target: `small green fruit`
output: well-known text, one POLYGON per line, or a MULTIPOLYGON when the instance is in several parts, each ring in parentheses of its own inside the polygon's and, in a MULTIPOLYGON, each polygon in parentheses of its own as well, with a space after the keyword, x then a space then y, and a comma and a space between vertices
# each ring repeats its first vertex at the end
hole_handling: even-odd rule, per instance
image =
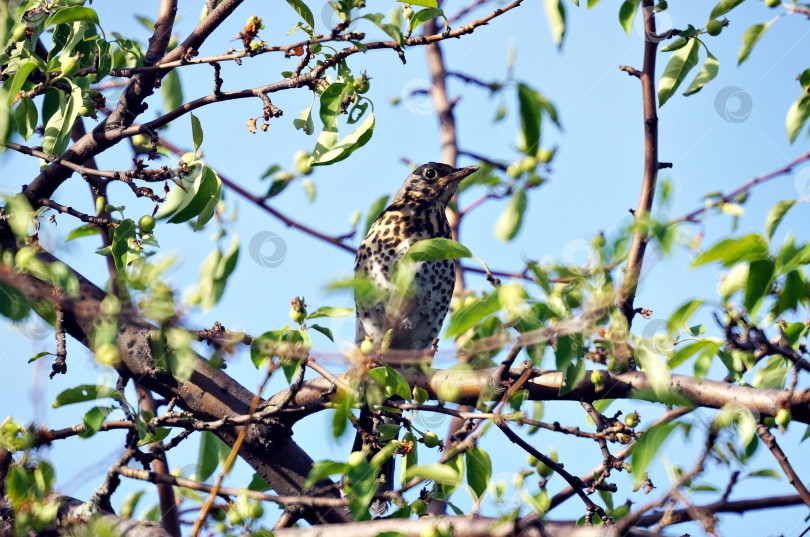
POLYGON ((530 172, 534 170, 538 164, 538 158, 532 156, 528 156, 521 161, 521 166, 522 170, 526 172, 530 172))
POLYGON ((239 513, 237 509, 231 508, 228 513, 228 520, 231 525, 238 525, 242 524, 243 520, 243 516, 239 513))
POLYGON ((75 75, 78 71, 79 66, 78 63, 78 59, 75 57, 69 57, 60 63, 60 68, 64 76, 71 77, 75 75))
POLYGON ((527 462, 530 466, 535 467, 540 461, 534 455, 530 454, 527 457, 527 462))
POLYGON ((150 233, 154 230, 156 223, 155 218, 150 215, 145 215, 140 218, 138 222, 138 226, 141 231, 145 233, 150 233))
POLYGON ((775 427, 776 423, 774 417, 767 416, 769 417, 765 417, 763 421, 765 426, 769 428, 775 427))
POLYGON ((119 349, 113 343, 103 343, 95 349, 95 356, 97 363, 98 363, 114 367, 118 365, 120 357, 119 349))
POLYGON ((258 503, 254 503, 250 505, 249 514, 251 518, 257 519, 262 517, 264 513, 264 509, 262 505, 258 503))
POLYGON ((514 179, 519 177, 521 175, 522 169, 519 163, 511 163, 507 168, 506 173, 509 177, 514 179))
POLYGON ((299 323, 303 322, 306 318, 306 310, 302 310, 298 308, 292 307, 289 313, 290 318, 294 322, 299 323))
POLYGON ((362 451, 353 451, 349 456, 347 462, 348 466, 354 467, 358 466, 366 462, 366 457, 362 451))
POLYGON ((295 165, 299 172, 304 175, 310 175, 312 172, 312 166, 310 162, 311 156, 308 152, 304 151, 299 151, 295 153, 294 158, 295 165))
POLYGON ((663 11, 667 9, 668 8, 668 4, 666 0, 661 0, 656 6, 658 11, 663 11))
POLYGON ((537 472, 541 477, 547 478, 553 473, 553 469, 542 462, 538 460, 538 462, 535 466, 537 472))
POLYGON ((426 447, 431 448, 435 447, 439 445, 440 441, 436 433, 431 431, 429 431, 423 435, 423 441, 426 447))
POLYGON ((637 411, 629 414, 625 418, 625 423, 628 427, 633 428, 639 425, 640 421, 640 416, 637 411))
POLYGON ((604 373, 600 370, 594 370, 591 374, 591 381, 597 391, 601 390, 604 386, 604 373))
POLYGON ((424 516, 427 512, 427 505, 425 501, 421 499, 416 499, 410 506, 410 508, 413 513, 419 516, 424 516))
POLYGON ((774 8, 780 5, 781 4, 781 0, 765 0, 765 5, 770 8, 774 8))
POLYGON ((406 20, 410 20, 412 17, 414 13, 412 8, 410 5, 406 5, 402 7, 402 12, 403 16, 406 20))
POLYGON ((706 28, 707 33, 712 36, 717 36, 722 32, 723 28, 723 23, 717 19, 713 19, 707 23, 706 28))
POLYGON ((14 29, 12 33, 12 37, 13 41, 18 42, 22 41, 27 38, 27 27, 23 24, 18 24, 14 29))
POLYGON ((369 78, 364 73, 355 83, 355 91, 359 94, 363 94, 367 93, 370 88, 369 78))
POLYGON ((367 335, 362 341, 360 345, 360 350, 362 354, 369 354, 374 348, 373 342, 367 335))
POLYGON ((791 413, 785 408, 780 408, 775 417, 775 422, 779 425, 780 429, 784 430, 788 425, 792 419, 791 413))

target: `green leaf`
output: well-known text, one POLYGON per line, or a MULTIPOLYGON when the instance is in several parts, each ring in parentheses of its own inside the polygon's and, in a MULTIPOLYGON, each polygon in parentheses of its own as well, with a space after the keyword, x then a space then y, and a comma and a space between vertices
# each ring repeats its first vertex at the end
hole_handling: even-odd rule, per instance
POLYGON ((45 356, 51 355, 53 353, 46 351, 41 351, 35 355, 30 358, 27 363, 32 363, 40 359, 45 356))
POLYGON ((801 270, 793 270, 786 275, 784 285, 777 302, 774 306, 772 313, 777 316, 788 310, 793 310, 797 309, 799 302, 806 292, 806 284, 802 276, 801 270))
POLYGON ((194 478, 198 481, 205 481, 215 472, 219 464, 219 454, 220 448, 219 444, 224 442, 211 431, 203 431, 201 436, 197 464, 194 478))
POLYGON ((112 387, 97 385, 82 385, 72 388, 66 389, 57 396, 51 407, 56 408, 66 405, 111 397, 112 398, 123 401, 122 395, 112 387))
POLYGON ((395 394, 410 402, 412 395, 411 388, 404 376, 394 369, 388 366, 381 366, 369 370, 367 374, 368 378, 374 381, 380 386, 386 387, 386 397, 390 397, 395 394))
POLYGON ((99 20, 96 11, 90 8, 79 6, 72 6, 58 11, 51 15, 46 22, 45 27, 58 24, 80 21, 92 22, 97 25, 99 25, 99 20))
POLYGON ((421 240, 411 245, 403 257, 401 261, 422 262, 444 260, 457 258, 472 257, 472 253, 463 245, 451 239, 443 238, 435 238, 421 240))
POLYGON ((325 165, 335 163, 345 159, 358 149, 366 144, 372 136, 375 125, 375 119, 373 111, 370 111, 365 121, 361 124, 350 134, 329 148, 321 144, 321 137, 312 154, 312 165, 325 165))
POLYGON ((30 73, 35 69, 37 65, 34 61, 29 59, 17 67, 17 70, 13 77, 8 90, 8 103, 10 108, 16 99, 18 94, 26 81, 30 73))
POLYGON ((725 239, 718 242, 708 250, 700 254, 692 263, 692 267, 696 267, 708 263, 716 261, 721 261, 722 266, 729 267, 743 260, 751 261, 766 258, 768 255, 768 245, 766 240, 762 236, 755 234, 749 234, 749 235, 734 239, 725 239))
POLYGON ((685 46, 673 52, 659 82, 658 91, 659 107, 662 107, 675 92, 686 77, 690 70, 698 64, 699 44, 696 39, 692 39, 685 46))
POLYGON ((312 13, 309 7, 301 0, 287 0, 287 2, 301 17, 309 26, 310 28, 314 28, 314 18, 312 13))
POLYGON ((527 206, 527 197, 524 189, 520 189, 512 195, 508 204, 497 220, 495 226, 495 235, 501 242, 508 242, 516 236, 520 229, 525 211, 527 206))
POLYGON ((66 242, 72 240, 83 237, 87 236, 91 236, 98 235, 100 231, 98 227, 92 227, 88 224, 72 229, 68 234, 65 240, 66 242))
POLYGON ((738 64, 740 64, 747 60, 754 46, 763 35, 770 25, 770 23, 766 24, 759 23, 752 26, 746 30, 742 37, 743 45, 738 54, 738 64))
POLYGON ((139 501, 143 495, 147 491, 143 490, 139 490, 131 493, 126 496, 123 501, 120 508, 120 514, 121 518, 127 519, 132 517, 139 501))
POLYGON ((485 451, 478 447, 474 447, 465 452, 465 458, 467 478, 468 483, 475 494, 476 499, 480 499, 488 489, 492 473, 492 464, 489 456, 485 451))
POLYGON ((37 122, 37 109, 33 102, 30 98, 24 97, 20 101, 15 111, 15 118, 18 131, 24 140, 28 140, 35 131, 37 122))
POLYGON ((415 12, 408 22, 409 24, 409 32, 412 33, 421 25, 430 20, 440 17, 444 18, 443 11, 437 7, 435 8, 429 8, 421 10, 415 12))
POLYGON ((307 316, 307 319, 313 319, 323 317, 346 317, 350 316, 354 312, 353 308, 343 307, 331 307, 325 306, 319 308, 315 311, 307 316))
POLYGON ((709 19, 715 19, 727 13, 745 0, 721 0, 713 9, 710 15, 709 19))
POLYGON ((30 306, 24 295, 17 289, 8 285, 0 281, 0 314, 13 321, 18 321, 28 317, 30 310, 30 306))
POLYGON ((438 5, 437 0, 398 0, 399 2, 414 5, 431 8, 435 8, 439 6, 438 5))
POLYGON ((622 4, 619 11, 619 21, 628 36, 632 28, 634 18, 640 4, 640 0, 625 0, 622 4))
POLYGON ((130 242, 135 239, 136 233, 136 224, 130 219, 125 219, 119 223, 118 227, 115 228, 111 246, 111 254, 117 270, 121 271, 127 266, 127 254, 129 250, 130 242))
POLYGON ((303 490, 305 492, 318 482, 332 475, 345 473, 348 468, 347 463, 329 460, 323 460, 314 462, 304 485, 303 490))
POLYGON ((561 47, 565 33, 565 9, 561 0, 545 0, 544 5, 546 15, 553 39, 558 48, 561 47))
POLYGON ((455 469, 445 464, 430 464, 432 465, 416 466, 409 468, 405 475, 407 479, 419 478, 433 481, 438 484, 455 486, 461 483, 461 477, 455 469))
POLYGON ((786 117, 786 127, 790 143, 793 143, 804 125, 810 117, 810 93, 803 93, 790 107, 786 117))
POLYGON ((677 423, 666 423, 653 426, 643 432, 634 445, 631 457, 631 470, 637 483, 644 478, 646 470, 650 463, 656 456, 660 448, 669 435, 676 427, 677 423))
POLYGON ((312 324, 307 327, 314 330, 324 335, 332 341, 334 341, 333 333, 329 328, 316 324, 312 324))
POLYGON ((748 277, 746 285, 745 294, 744 306, 748 312, 753 313, 756 309, 764 297, 770 292, 775 269, 775 262, 769 259, 754 261, 750 263, 748 277))
POLYGON ((541 124, 541 105, 537 97, 537 92, 525 84, 520 83, 518 86, 518 96, 521 126, 520 139, 518 145, 523 152, 527 154, 535 154, 538 150, 540 146, 541 124))
POLYGON ((673 334, 684 326, 689 319, 704 302, 698 299, 693 299, 680 306, 671 316, 667 324, 669 334, 673 334))
MULTIPOLYGON (((161 80, 161 92, 164 104, 164 112, 167 113, 176 109, 183 104, 183 94, 179 74, 177 70, 172 70, 161 80)), ((194 124, 194 116, 192 113, 192 127, 194 124)))
POLYGON ((174 223, 183 223, 201 214, 208 204, 214 200, 218 201, 221 193, 221 180, 211 168, 206 165, 202 165, 201 171, 195 180, 192 186, 185 194, 181 203, 177 208, 167 222, 174 223))
POLYGON ((498 289, 486 296, 481 298, 470 304, 463 306, 451 314, 450 321, 446 331, 445 338, 449 338, 464 333, 469 329, 479 324, 484 318, 496 312, 500 309, 500 304, 498 296, 498 289))
POLYGON ((198 118, 192 113, 190 115, 191 121, 193 140, 194 149, 195 153, 199 150, 203 141, 204 133, 200 122, 198 118))
MULTIPOLYGON (((71 81, 68 81, 71 87, 71 92, 67 99, 60 100, 58 104, 58 108, 49 119, 45 127, 44 135, 42 141, 43 150, 51 154, 60 155, 65 151, 70 140, 70 136, 73 125, 78 116, 78 112, 83 103, 82 89, 71 81)), ((59 91, 59 97, 63 96, 63 92, 59 91)))
POLYGON ((80 438, 89 438, 99 431, 105 419, 113 409, 108 407, 94 407, 85 413, 82 419, 83 422, 86 427, 86 431, 80 434, 80 438))
POLYGON ((363 238, 367 235, 369 230, 378 217, 382 214, 387 205, 389 197, 388 195, 384 195, 376 200, 369 209, 363 234, 363 238))
POLYGON ((684 93, 685 97, 699 92, 706 84, 717 76, 719 69, 719 64, 717 59, 712 54, 707 52, 707 57, 703 66, 693 81, 684 93))
POLYGON ((774 470, 770 469, 761 469, 763 470, 754 471, 748 474, 748 477, 764 477, 779 480, 783 479, 782 478, 781 474, 780 474, 774 470))
POLYGON ((776 203, 770 210, 766 218, 765 227, 768 239, 771 239, 776 229, 781 222, 788 211, 796 204, 798 200, 784 200, 776 203))
POLYGON ((158 427, 151 431, 147 431, 140 439, 137 444, 138 447, 151 444, 158 444, 169 435, 170 431, 168 428, 158 427))

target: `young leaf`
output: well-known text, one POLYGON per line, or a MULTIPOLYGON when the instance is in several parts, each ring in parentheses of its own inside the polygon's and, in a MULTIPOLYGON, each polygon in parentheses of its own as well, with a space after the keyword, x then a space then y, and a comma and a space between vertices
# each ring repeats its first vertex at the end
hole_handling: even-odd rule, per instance
POLYGON ((698 299, 694 299, 687 302, 680 306, 673 314, 668 321, 667 326, 669 334, 673 334, 684 326, 687 321, 704 302, 698 299))
POLYGON ((399 2, 408 4, 422 6, 422 7, 435 8, 439 6, 437 0, 398 0, 399 2))
POLYGON ((518 85, 518 96, 521 126, 520 139, 518 146, 524 153, 534 155, 540 147, 541 123, 541 104, 537 97, 537 92, 528 86, 522 83, 518 85))
POLYGON ((770 25, 770 23, 765 24, 756 24, 747 29, 742 37, 743 45, 738 54, 738 64, 740 64, 747 60, 754 46, 763 35, 770 25))
POLYGON ((754 234, 735 239, 725 239, 718 242, 708 250, 700 254, 692 263, 692 267, 696 267, 708 263, 719 260, 724 267, 729 267, 737 263, 742 260, 756 260, 764 258, 768 256, 768 245, 766 240, 761 236, 754 234))
POLYGON ((693 81, 684 93, 685 97, 699 92, 706 84, 717 76, 719 69, 719 64, 716 58, 712 54, 707 52, 707 57, 703 66, 693 81))
MULTIPOLYGON (((371 111, 365 121, 355 129, 355 131, 348 135, 343 139, 329 147, 323 145, 320 136, 312 155, 312 160, 311 165, 325 165, 334 163, 343 160, 349 156, 355 151, 366 144, 372 136, 375 125, 375 119, 373 111, 371 111)), ((326 132, 326 126, 323 131, 326 132)))
POLYGON ((710 15, 709 19, 715 19, 729 12, 735 7, 745 0, 721 0, 713 9, 710 15))
POLYGON ((558 48, 561 47, 565 33, 565 11, 562 0, 545 0, 544 5, 546 15, 553 39, 558 48))
POLYGON ((37 109, 33 102, 30 98, 24 97, 20 101, 15 111, 15 120, 17 125, 18 131, 24 140, 28 140, 31 136, 36 128, 37 118, 37 109))
POLYGON ((57 396, 52 406, 54 408, 71 404, 83 402, 110 397, 123 401, 122 395, 112 387, 96 385, 81 385, 73 388, 66 389, 57 396))
POLYGON ((323 317, 347 317, 351 315, 353 311, 353 308, 343 307, 331 307, 325 306, 319 308, 315 311, 307 316, 307 319, 311 319, 323 317))
POLYGON ((508 204, 498 219, 495 226, 495 234, 498 239, 503 242, 507 242, 516 236, 520 229, 525 211, 527 206, 527 199, 525 189, 520 189, 512 195, 508 204))
POLYGON ((699 44, 696 39, 692 39, 684 47, 673 52, 662 76, 659 82, 658 92, 659 106, 661 108, 674 93, 686 77, 689 72, 698 62, 699 44))
POLYGON ((29 74, 36 68, 37 63, 30 59, 18 66, 16 72, 14 75, 8 90, 8 103, 9 107, 14 103, 20 90, 27 79, 29 74))
POLYGON ((489 487, 492 471, 492 465, 489 455, 479 447, 475 447, 465 452, 465 457, 467 480, 477 499, 481 498, 489 487))
POLYGON ((467 257, 472 257, 472 253, 463 245, 451 239, 443 238, 434 238, 419 241, 413 244, 403 256, 402 261, 422 262, 443 260, 467 257))
POLYGON ((619 11, 619 21, 628 36, 632 28, 634 18, 640 4, 640 0, 625 0, 622 4, 619 11))
POLYGON ((417 466, 409 468, 406 474, 407 479, 411 479, 415 477, 433 481, 438 484, 449 485, 453 486, 461 483, 461 477, 455 469, 446 464, 430 464, 432 465, 417 466))
POLYGON ((13 321, 18 321, 27 317, 30 311, 30 306, 24 295, 17 289, 8 285, 0 281, 0 314, 13 321))
POLYGON ((770 210, 766 218, 765 228, 769 240, 771 239, 776 229, 781 222, 788 211, 796 204, 798 200, 784 200, 776 203, 770 210))
POLYGON ((749 266, 749 270, 748 279, 746 284, 744 306, 748 312, 753 312, 762 300, 770 291, 775 269, 775 262, 769 259, 752 261, 749 266))
POLYGON ((786 127, 790 143, 793 143, 804 125, 810 117, 810 93, 803 93, 791 106, 788 111, 786 118, 786 127))
POLYGON ((657 453, 664 442, 669 435, 676 427, 677 423, 665 423, 650 427, 645 431, 637 441, 633 449, 631 457, 631 470, 637 482, 641 481, 650 462, 656 457, 657 453))
POLYGON ((194 150, 195 154, 199 149, 203 141, 203 130, 200 122, 198 118, 192 113, 190 114, 192 130, 194 150))
POLYGON ((485 318, 500 309, 500 304, 498 294, 498 288, 494 292, 470 304, 464 306, 452 313, 446 332, 445 338, 449 338, 463 333, 470 328, 476 325, 485 318))
POLYGON ((314 18, 312 13, 310 9, 303 0, 287 0, 287 2, 301 17, 309 26, 309 27, 314 29, 314 18))
POLYGON ((125 219, 119 223, 118 227, 115 228, 111 246, 111 254, 117 270, 121 271, 127 266, 127 254, 129 250, 130 242, 135 239, 136 231, 136 224, 130 219, 125 219))
POLYGON ((389 196, 385 195, 376 200, 371 206, 368 213, 366 220, 365 228, 363 233, 363 237, 366 236, 371 226, 376 220, 380 215, 386 207, 388 202, 389 196))
POLYGON ((48 26, 78 21, 92 22, 97 25, 99 25, 99 20, 96 11, 90 8, 78 6, 72 6, 55 12, 46 22, 45 26, 48 26))
MULTIPOLYGON (((167 113, 174 110, 183 104, 183 97, 182 88, 178 71, 176 69, 171 71, 161 80, 161 92, 164 103, 164 111, 167 113)), ((191 113, 193 127, 195 118, 191 113)))
POLYGON ((223 442, 212 431, 203 431, 200 440, 198 459, 194 479, 198 481, 205 481, 215 472, 219 464, 219 448, 218 444, 223 442))

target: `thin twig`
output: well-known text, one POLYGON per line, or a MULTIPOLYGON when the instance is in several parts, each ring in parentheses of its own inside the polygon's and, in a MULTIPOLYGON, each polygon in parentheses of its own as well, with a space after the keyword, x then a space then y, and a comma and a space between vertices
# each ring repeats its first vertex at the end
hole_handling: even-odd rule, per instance
POLYGON ((764 424, 761 423, 757 425, 757 434, 763 442, 770 450, 782 469, 790 484, 794 487, 805 504, 810 508, 810 493, 794 470, 787 457, 778 444, 774 436, 764 424))

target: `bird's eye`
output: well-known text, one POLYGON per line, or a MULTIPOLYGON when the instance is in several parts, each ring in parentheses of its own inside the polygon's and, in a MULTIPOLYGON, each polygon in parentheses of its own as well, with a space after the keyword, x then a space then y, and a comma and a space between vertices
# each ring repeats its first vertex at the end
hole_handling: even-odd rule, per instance
POLYGON ((436 172, 434 169, 430 168, 424 172, 424 176, 428 179, 432 179, 436 177, 436 172))

